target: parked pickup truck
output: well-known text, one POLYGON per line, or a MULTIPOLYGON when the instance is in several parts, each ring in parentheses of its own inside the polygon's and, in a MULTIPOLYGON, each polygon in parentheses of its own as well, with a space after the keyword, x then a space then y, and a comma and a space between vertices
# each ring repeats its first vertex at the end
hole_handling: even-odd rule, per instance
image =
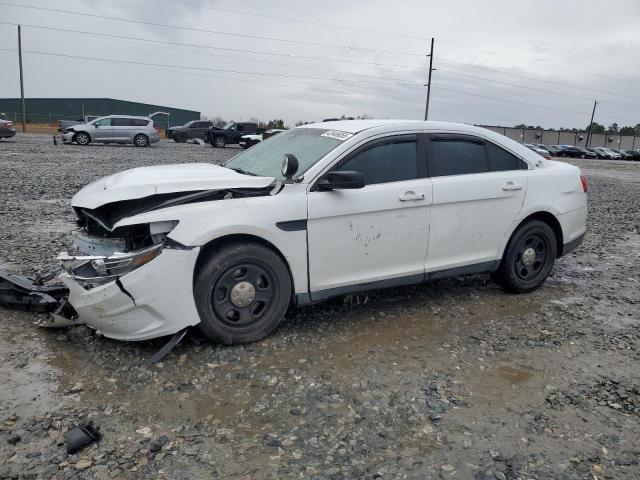
POLYGON ((63 132, 70 127, 74 125, 86 124, 101 117, 97 115, 88 115, 83 118, 76 120, 58 120, 58 131, 63 132))
POLYGON ((238 144, 242 136, 247 135, 253 135, 262 134, 263 130, 259 128, 256 123, 233 123, 222 129, 213 127, 208 130, 205 140, 214 147, 221 148, 228 144, 238 144))
POLYGON ((179 143, 183 143, 190 139, 199 138, 204 140, 207 133, 210 128, 213 127, 213 122, 209 121, 191 121, 181 126, 170 127, 166 131, 166 137, 174 140, 179 143))

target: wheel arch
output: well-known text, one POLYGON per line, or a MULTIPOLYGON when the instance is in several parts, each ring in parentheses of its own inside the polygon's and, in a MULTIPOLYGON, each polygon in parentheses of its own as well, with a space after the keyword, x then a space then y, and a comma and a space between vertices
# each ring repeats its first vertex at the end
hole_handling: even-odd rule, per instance
POLYGON ((515 232, 525 223, 532 220, 539 220, 549 225, 553 230, 556 240, 557 251, 556 252, 556 258, 562 257, 563 248, 564 244, 562 227, 557 217, 552 212, 541 210, 530 214, 518 222, 516 226, 510 232, 505 243, 504 244, 501 253, 501 257, 503 256, 505 251, 515 232))
POLYGON ((72 138, 72 141, 76 141, 76 138, 78 134, 82 133, 86 134, 89 138, 89 143, 91 143, 92 139, 92 137, 90 133, 83 130, 84 131, 75 132, 72 138))
POLYGON ((287 269, 291 285, 292 297, 290 301, 293 302, 295 297, 295 281, 290 264, 285 256, 276 245, 262 237, 256 235, 244 233, 226 234, 225 235, 212 239, 201 247, 196 262, 193 274, 193 281, 195 285, 195 278, 204 261, 212 252, 221 248, 231 243, 242 242, 252 242, 257 243, 269 249, 280 257, 287 269))
POLYGON ((144 136, 147 140, 147 145, 150 145, 150 139, 149 135, 144 132, 136 132, 133 136, 133 141, 135 144, 135 139, 140 136, 144 136))

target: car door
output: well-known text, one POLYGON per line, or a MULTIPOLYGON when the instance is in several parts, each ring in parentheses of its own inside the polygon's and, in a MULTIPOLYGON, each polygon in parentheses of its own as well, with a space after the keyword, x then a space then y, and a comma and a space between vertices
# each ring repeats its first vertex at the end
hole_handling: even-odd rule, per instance
POLYGON ((462 267, 473 266, 469 271, 483 271, 499 258, 500 247, 521 209, 526 191, 528 164, 519 157, 499 146, 481 138, 465 135, 431 134, 427 143, 429 173, 433 183, 433 199, 429 245, 426 267, 427 278, 434 276, 434 272, 462 267))
POLYGON ((347 190, 319 191, 312 185, 308 194, 308 242, 309 280, 312 301, 319 300, 344 291, 422 281, 424 277, 424 264, 428 246, 429 212, 432 196, 430 179, 426 178, 426 165, 424 143, 417 134, 381 137, 369 142, 339 161, 333 169, 363 172, 366 186, 360 189, 347 190))
POLYGON ((199 121, 191 124, 189 128, 189 135, 188 133, 189 138, 203 138, 207 131, 210 124, 204 121, 199 121))
POLYGON ((111 139, 112 133, 112 118, 103 118, 92 123, 94 128, 88 132, 90 134, 92 141, 99 142, 107 142, 111 139))
POLYGON ((133 128, 135 128, 132 123, 133 119, 118 117, 112 118, 111 132, 111 140, 115 142, 127 142, 131 141, 133 128))

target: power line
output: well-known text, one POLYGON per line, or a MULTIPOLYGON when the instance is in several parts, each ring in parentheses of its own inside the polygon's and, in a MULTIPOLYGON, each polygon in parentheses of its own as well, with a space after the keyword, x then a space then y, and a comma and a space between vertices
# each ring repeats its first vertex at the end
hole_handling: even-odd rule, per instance
MULTIPOLYGON (((468 92, 461 90, 442 87, 433 87, 433 89, 488 99, 496 101, 532 107, 571 113, 581 115, 588 115, 586 113, 556 107, 523 102, 468 92)), ((268 85, 308 90, 308 87, 298 84, 286 84, 282 83, 268 82, 261 80, 253 80, 242 78, 233 78, 203 74, 188 70, 179 73, 193 76, 238 82, 251 83, 262 85, 268 85)), ((118 60, 93 58, 41 52, 34 52, 25 50, 24 53, 35 53, 39 54, 83 59, 87 58, 91 60, 123 63, 130 66, 139 67, 146 67, 180 69, 184 67, 171 65, 155 64, 147 64, 138 62, 118 60)), ((620 120, 624 120, 638 123, 638 119, 632 119, 599 114, 600 117, 605 117, 620 120)), ((294 78, 303 78, 317 80, 331 81, 334 79, 295 76, 294 78)), ((13 52, 18 52, 14 49, 0 48, 0 51, 13 52)), ((292 78, 287 75, 268 74, 264 74, 275 76, 292 78)), ((422 84, 406 84, 407 86, 422 87, 422 84)), ((219 70, 224 72, 241 73, 248 73, 242 72, 219 70)))
MULTIPOLYGON (((254 80, 243 78, 233 77, 229 77, 199 73, 192 71, 177 71, 173 68, 173 72, 185 75, 198 77, 232 81, 233 82, 239 82, 257 84, 263 86, 272 86, 300 89, 307 91, 309 91, 308 86, 297 83, 280 83, 265 81, 261 79, 259 80, 254 80)), ((125 65, 132 67, 137 67, 141 66, 146 68, 147 66, 138 64, 137 62, 132 62, 125 65)), ((17 50, 0 48, 0 52, 17 52, 17 50)), ((164 69, 172 67, 156 66, 150 66, 154 68, 164 69)))
MULTIPOLYGON (((444 72, 456 75, 472 78, 503 85, 512 86, 519 88, 562 96, 593 101, 593 98, 584 96, 574 95, 556 91, 531 87, 525 85, 491 79, 480 76, 438 68, 438 72, 444 72)), ((640 106, 625 104, 606 100, 608 101, 602 102, 627 108, 640 108, 640 106)))
POLYGON ((0 1, 0 5, 58 13, 122 22, 136 24, 167 28, 219 35, 272 41, 318 47, 334 48, 361 51, 384 54, 401 55, 424 57, 425 54, 384 50, 380 50, 344 45, 286 39, 256 35, 227 32, 193 27, 189 27, 145 21, 128 19, 66 10, 16 4, 0 1))
MULTIPOLYGON (((227 48, 198 44, 166 41, 135 37, 77 30, 29 24, 21 24, 27 27, 76 34, 101 37, 119 40, 127 40, 183 47, 191 47, 218 50, 290 57, 304 59, 309 59, 332 62, 340 62, 389 67, 398 67, 418 69, 427 68, 422 66, 401 65, 330 58, 315 57, 260 51, 227 48)), ((497 80, 475 75, 439 68, 438 71, 481 80, 493 83, 531 90, 546 93, 591 101, 593 97, 575 95, 508 82, 497 80)), ((325 70, 321 68, 304 66, 279 62, 272 62, 264 60, 214 54, 220 57, 247 61, 306 69, 325 70)), ((637 106, 607 100, 602 102, 627 108, 640 108, 637 106)), ((11 22, 0 21, 0 24, 9 25, 18 25, 11 22)), ((442 59, 447 63, 463 63, 442 59)), ((376 77, 372 75, 354 73, 357 75, 376 77)), ((353 74, 344 72, 336 73, 353 74)), ((509 75, 514 74, 503 72, 509 75)), ((392 80, 403 81, 399 79, 392 80)))
MULTIPOLYGON (((430 37, 402 34, 390 32, 352 27, 292 18, 249 12, 198 4, 191 2, 172 0, 156 0, 173 5, 180 4, 208 10, 247 16, 270 19, 294 23, 364 33, 416 40, 429 40, 430 37)), ((482 53, 486 55, 498 56, 507 59, 516 61, 520 61, 523 59, 505 55, 502 53, 465 46, 452 42, 439 40, 440 43, 456 48, 482 53)), ((620 79, 612 76, 589 73, 593 75, 614 80, 620 79)), ((561 68, 561 70, 575 73, 573 69, 561 68)), ((535 63, 541 64, 540 61, 535 63)))
MULTIPOLYGON (((21 23, 22 27, 27 27, 46 30, 114 39, 119 40, 128 40, 141 42, 183 47, 207 49, 254 54, 285 57, 307 60, 312 60, 376 66, 395 68, 420 69, 426 68, 425 66, 393 64, 334 58, 318 57, 253 50, 220 47, 211 45, 167 41, 121 35, 110 34, 54 27, 45 26, 21 23)), ((7 25, 17 26, 17 23, 0 21, 0 24, 7 25)), ((273 64, 306 68, 298 65, 278 63, 273 64)), ((261 60, 243 58, 246 60, 257 61, 261 60)), ((238 58, 229 56, 226 58, 238 58)))
POLYGON ((337 29, 365 33, 417 40, 427 40, 431 37, 425 37, 394 33, 346 26, 311 21, 300 19, 296 19, 285 17, 236 10, 197 4, 189 2, 172 0, 155 0, 174 5, 179 4, 186 5, 209 10, 235 14, 282 21, 307 25, 337 29))
POLYGON ((619 93, 613 94, 606 91, 579 86, 551 80, 543 79, 522 74, 509 72, 491 67, 481 66, 443 58, 439 57, 439 61, 466 66, 472 68, 481 69, 513 76, 550 84, 551 84, 598 93, 609 95, 614 95, 640 100, 640 97, 632 96, 619 93))
POLYGON ((529 103, 523 102, 507 99, 495 97, 453 89, 442 87, 433 87, 434 89, 478 97, 483 98, 489 99, 497 101, 510 103, 528 106, 538 108, 542 108, 546 109, 572 113, 582 115, 588 115, 583 112, 580 112, 556 107, 529 103))
MULTIPOLYGON (((376 81, 361 79, 351 79, 320 77, 315 77, 298 75, 258 72, 244 71, 229 69, 220 69, 214 68, 183 65, 159 64, 155 63, 93 57, 29 50, 23 50, 23 53, 27 53, 39 55, 59 57, 113 63, 131 64, 143 66, 159 67, 201 71, 206 71, 247 75, 268 76, 287 78, 316 80, 336 82, 373 84, 386 85, 417 86, 422 87, 423 85, 419 83, 399 82, 395 81, 391 82, 376 81)), ((15 49, 10 49, 0 48, 0 50, 15 52, 15 49)), ((385 77, 375 77, 379 79, 385 77)))
MULTIPOLYGON (((434 89, 478 97, 503 102, 510 103, 532 107, 571 113, 588 116, 588 113, 575 111, 551 106, 527 103, 513 100, 495 97, 453 89, 442 87, 433 87, 434 89)), ((622 117, 598 114, 599 117, 603 117, 634 122, 638 122, 638 119, 633 119, 622 117)))

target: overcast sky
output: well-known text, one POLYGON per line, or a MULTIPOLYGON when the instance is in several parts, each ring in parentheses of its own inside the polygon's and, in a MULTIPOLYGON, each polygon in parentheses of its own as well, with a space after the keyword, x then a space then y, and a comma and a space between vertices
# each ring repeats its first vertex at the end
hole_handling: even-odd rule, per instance
MULTIPOLYGON (((423 118, 426 93, 429 39, 435 37, 433 84, 430 119, 507 126, 523 123, 551 127, 587 127, 594 99, 600 101, 595 120, 604 124, 634 125, 640 122, 640 1, 546 0, 524 2, 508 0, 410 1, 253 1, 233 2, 225 0, 0 0, 0 21, 138 38, 146 41, 108 38, 23 26, 23 40, 26 97, 108 97, 197 110, 206 115, 238 120, 282 118, 289 124, 344 115, 366 115, 377 118, 423 118), (59 10, 184 27, 179 29, 68 14, 59 10), (32 51, 132 62, 120 63, 37 54, 32 51), (16 7, 9 4, 47 8, 56 12, 16 7), (210 48, 161 44, 156 41, 205 46, 210 48), (170 65, 189 68, 157 67, 139 63, 170 65), (529 104, 510 103, 476 95, 529 104)), ((19 97, 17 52, 0 50, 0 97, 19 97)), ((17 49, 16 26, 0 24, 1 48, 17 49)))

